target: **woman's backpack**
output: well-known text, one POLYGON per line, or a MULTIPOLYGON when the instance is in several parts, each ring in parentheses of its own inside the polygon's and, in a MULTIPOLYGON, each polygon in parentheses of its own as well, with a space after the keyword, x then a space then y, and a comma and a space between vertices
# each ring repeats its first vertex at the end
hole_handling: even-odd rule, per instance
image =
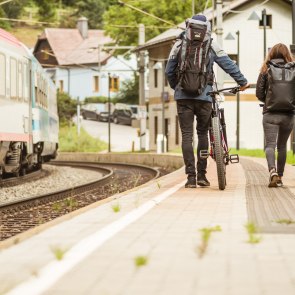
POLYGON ((291 62, 284 64, 280 64, 273 61, 268 61, 268 89, 265 102, 265 106, 267 111, 271 111, 288 112, 295 111, 295 62, 291 62))

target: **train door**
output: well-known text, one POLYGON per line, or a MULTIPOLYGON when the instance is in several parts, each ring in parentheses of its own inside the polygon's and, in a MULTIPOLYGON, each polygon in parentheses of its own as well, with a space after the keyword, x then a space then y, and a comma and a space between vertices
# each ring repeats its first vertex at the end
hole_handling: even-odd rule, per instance
POLYGON ((25 86, 25 98, 28 102, 29 111, 28 124, 28 130, 30 137, 29 136, 28 152, 29 154, 33 153, 33 148, 32 119, 32 68, 31 61, 28 59, 25 64, 24 67, 24 74, 25 80, 24 78, 25 86))

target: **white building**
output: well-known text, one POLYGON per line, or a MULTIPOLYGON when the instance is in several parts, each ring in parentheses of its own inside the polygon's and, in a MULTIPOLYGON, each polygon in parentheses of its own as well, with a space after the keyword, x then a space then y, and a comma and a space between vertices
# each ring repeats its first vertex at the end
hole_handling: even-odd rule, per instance
MULTIPOLYGON (((266 47, 269 48, 278 43, 283 43, 290 46, 292 39, 292 27, 291 4, 291 0, 271 0, 267 1, 257 0, 235 0, 231 2, 225 2, 223 9, 223 42, 222 46, 232 59, 236 59, 237 53, 237 40, 225 40, 225 37, 230 33, 236 38, 236 32, 240 31, 240 68, 243 73, 251 84, 256 84, 257 79, 264 56, 264 42, 262 21, 248 19, 254 11, 261 17, 262 10, 266 9, 267 18, 266 41, 266 47)), ((161 99, 163 70, 154 66, 159 61, 167 60, 169 53, 174 41, 182 30, 180 29, 171 29, 150 40, 137 50, 147 50, 150 58, 149 67, 149 113, 150 145, 151 149, 156 149, 156 142, 157 134, 165 133, 168 139, 168 151, 179 147, 181 142, 176 109, 176 105, 173 98, 173 91, 168 85, 166 80, 164 87, 164 91, 169 93, 169 97, 167 102, 165 102, 165 117, 163 122, 162 113, 162 104, 161 99)), ((240 148, 263 148, 263 136, 261 108, 255 94, 255 89, 253 88, 241 93, 240 112, 240 148)), ((236 118, 237 109, 236 96, 231 97, 227 97, 224 103, 229 146, 236 147, 236 118)), ((215 21, 216 12, 211 8, 204 12, 204 13, 211 22, 214 33, 216 20, 215 21)), ((224 74, 224 86, 228 86, 235 85, 234 81, 228 76, 224 74)), ((184 22, 180 26, 184 28, 184 22)), ((213 32, 213 37, 216 41, 215 35, 213 32)))
POLYGON ((131 55, 130 59, 126 59, 122 56, 116 57, 112 56, 111 51, 106 51, 102 46, 108 46, 113 40, 109 37, 105 35, 103 30, 88 30, 88 24, 87 19, 82 17, 78 20, 77 29, 70 29, 50 28, 46 29, 38 39, 34 49, 34 55, 52 77, 60 91, 66 92, 72 97, 82 100, 86 97, 103 96, 107 97, 110 89, 110 96, 112 97, 116 95, 125 80, 133 79, 137 67, 135 54, 131 55))

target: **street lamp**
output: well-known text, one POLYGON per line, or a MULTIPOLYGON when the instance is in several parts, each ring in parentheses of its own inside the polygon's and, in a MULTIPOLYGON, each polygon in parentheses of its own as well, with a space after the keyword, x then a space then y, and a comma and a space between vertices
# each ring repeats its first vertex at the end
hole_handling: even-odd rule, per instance
POLYGON ((166 152, 165 151, 165 94, 164 90, 165 84, 165 61, 159 62, 161 61, 157 61, 153 67, 154 70, 162 70, 162 90, 161 94, 162 110, 162 145, 161 143, 162 149, 162 153, 166 152))
MULTIPOLYGON (((236 126, 236 149, 239 150, 240 148, 240 94, 241 93, 237 92, 237 106, 236 121, 237 119, 236 126)), ((236 63, 238 67, 239 65, 240 47, 240 31, 238 31, 236 32, 237 38, 237 59, 236 63)), ((235 40, 235 38, 231 33, 227 33, 229 34, 225 37, 225 40, 235 40)))
POLYGON ((266 44, 266 34, 267 18, 266 9, 263 9, 262 11, 262 15, 261 19, 255 11, 254 10, 251 14, 248 19, 249 20, 254 20, 258 21, 262 20, 263 30, 264 49, 264 59, 265 59, 267 51, 266 44))
POLYGON ((111 121, 111 116, 110 99, 110 90, 111 82, 110 77, 111 79, 110 75, 111 75, 109 71, 108 73, 108 151, 110 154, 111 150, 111 124, 110 119, 111 121))

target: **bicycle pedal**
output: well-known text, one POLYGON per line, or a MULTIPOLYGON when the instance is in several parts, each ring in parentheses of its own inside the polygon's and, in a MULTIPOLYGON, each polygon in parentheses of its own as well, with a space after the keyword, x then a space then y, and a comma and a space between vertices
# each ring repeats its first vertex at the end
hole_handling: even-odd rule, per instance
POLYGON ((237 154, 234 154, 230 155, 230 161, 233 165, 235 163, 239 163, 239 155, 237 154))
POLYGON ((208 150, 200 150, 200 158, 205 159, 207 159, 208 158, 210 154, 208 150))

